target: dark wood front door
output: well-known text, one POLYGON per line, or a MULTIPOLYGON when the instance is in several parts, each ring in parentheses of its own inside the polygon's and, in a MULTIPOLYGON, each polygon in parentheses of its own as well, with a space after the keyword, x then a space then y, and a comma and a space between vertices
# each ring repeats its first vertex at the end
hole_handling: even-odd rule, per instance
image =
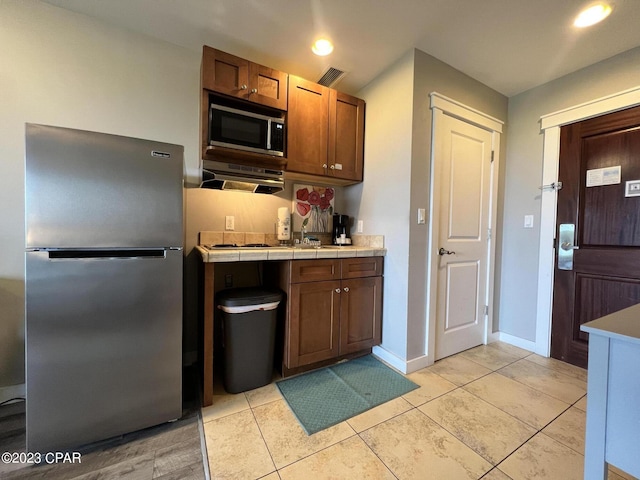
POLYGON ((640 106, 565 126, 561 128, 559 178, 563 185, 558 194, 558 203, 556 233, 556 258, 552 323, 551 357, 587 368, 588 334, 579 331, 582 324, 640 302, 640 106), (558 254, 573 252, 573 268, 568 270, 558 268, 558 254), (575 225, 575 233, 569 238, 560 239, 560 231, 570 229, 569 225, 575 225))

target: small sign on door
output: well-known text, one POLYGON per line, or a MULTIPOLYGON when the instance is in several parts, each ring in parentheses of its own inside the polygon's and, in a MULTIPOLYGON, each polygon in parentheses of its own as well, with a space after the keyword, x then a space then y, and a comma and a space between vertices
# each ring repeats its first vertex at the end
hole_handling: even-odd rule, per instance
POLYGON ((586 187, 591 187, 607 185, 620 184, 621 182, 621 166, 615 166, 611 167, 587 170, 586 174, 586 187))

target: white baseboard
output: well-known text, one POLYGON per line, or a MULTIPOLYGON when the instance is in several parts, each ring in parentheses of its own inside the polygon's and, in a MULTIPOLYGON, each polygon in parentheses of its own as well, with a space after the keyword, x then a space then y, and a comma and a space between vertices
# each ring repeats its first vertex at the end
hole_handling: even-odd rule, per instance
POLYGON ((492 332, 494 333, 489 333, 487 339, 487 344, 492 343, 500 340, 500 332, 492 332))
MULTIPOLYGON (((372 353, 378 358, 404 374, 408 374, 429 366, 434 363, 431 357, 426 355, 410 360, 406 360, 402 359, 393 353, 385 349, 381 346, 373 346, 372 353)), ((535 352, 536 343, 531 341, 502 332, 493 332, 488 335, 487 339, 487 343, 492 343, 497 341, 501 341, 520 348, 533 352, 535 352)))
POLYGON ((404 373, 412 373, 421 369, 429 366, 434 363, 432 358, 424 354, 423 356, 410 360, 406 363, 407 367, 407 371, 404 373))
POLYGON ((402 373, 407 373, 406 368, 406 362, 387 350, 380 346, 374 346, 372 349, 372 353, 377 357, 402 373))
POLYGON ((372 350, 373 355, 374 355, 383 361, 404 374, 411 373, 431 365, 434 362, 426 355, 407 361, 402 359, 380 346, 374 346, 372 350))
POLYGON ((512 345, 532 352, 536 352, 536 343, 533 341, 531 341, 502 332, 498 332, 498 338, 494 342, 498 340, 512 345))
POLYGON ((0 403, 9 400, 13 398, 19 397, 26 398, 26 388, 25 384, 20 384, 18 385, 13 385, 4 387, 0 387, 0 403))

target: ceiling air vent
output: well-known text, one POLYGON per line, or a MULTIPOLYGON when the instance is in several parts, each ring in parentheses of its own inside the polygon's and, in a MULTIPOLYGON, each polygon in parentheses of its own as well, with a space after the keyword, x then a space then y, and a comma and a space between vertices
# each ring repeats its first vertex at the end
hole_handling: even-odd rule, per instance
POLYGON ((323 85, 328 87, 332 87, 338 83, 347 73, 334 67, 329 67, 317 82, 318 84, 323 85))

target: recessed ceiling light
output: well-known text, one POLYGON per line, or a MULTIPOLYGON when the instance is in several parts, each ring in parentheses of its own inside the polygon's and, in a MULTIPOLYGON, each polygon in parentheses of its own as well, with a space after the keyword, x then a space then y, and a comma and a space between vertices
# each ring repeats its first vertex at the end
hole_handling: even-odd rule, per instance
POLYGON ((593 25, 603 20, 610 14, 612 10, 611 6, 605 3, 598 3, 580 12, 574 21, 574 26, 579 27, 585 27, 593 25))
POLYGON ((334 47, 330 40, 323 38, 316 40, 312 46, 313 53, 319 56, 324 56, 328 55, 333 51, 334 47))

